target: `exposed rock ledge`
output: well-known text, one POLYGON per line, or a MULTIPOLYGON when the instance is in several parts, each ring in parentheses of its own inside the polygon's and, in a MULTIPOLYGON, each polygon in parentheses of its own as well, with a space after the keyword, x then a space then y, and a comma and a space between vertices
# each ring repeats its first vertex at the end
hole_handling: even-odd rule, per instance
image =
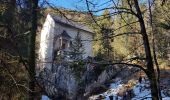
MULTIPOLYGON (((79 70, 79 74, 75 74, 76 69, 72 68, 70 64, 55 64, 49 69, 45 68, 39 73, 38 74, 37 78, 40 84, 44 89, 47 96, 48 95, 51 99, 68 100, 87 100, 89 96, 103 92, 107 90, 107 83, 111 80, 117 77, 122 78, 126 77, 137 71, 138 71, 138 69, 133 67, 122 65, 105 66, 105 68, 103 68, 104 66, 95 65, 95 66, 90 64, 86 64, 82 67, 84 68, 83 70, 79 70), (80 76, 75 76, 78 75, 80 76)), ((78 67, 80 66, 75 66, 78 67)))

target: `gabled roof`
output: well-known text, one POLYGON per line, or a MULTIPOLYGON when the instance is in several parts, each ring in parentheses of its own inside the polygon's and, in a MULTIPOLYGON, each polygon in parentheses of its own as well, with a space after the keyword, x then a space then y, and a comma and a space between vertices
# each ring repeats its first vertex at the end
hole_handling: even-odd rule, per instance
POLYGON ((56 23, 60 23, 65 25, 79 29, 87 32, 95 34, 94 33, 89 27, 88 27, 84 25, 73 21, 66 18, 62 16, 51 14, 49 14, 54 20, 56 23))

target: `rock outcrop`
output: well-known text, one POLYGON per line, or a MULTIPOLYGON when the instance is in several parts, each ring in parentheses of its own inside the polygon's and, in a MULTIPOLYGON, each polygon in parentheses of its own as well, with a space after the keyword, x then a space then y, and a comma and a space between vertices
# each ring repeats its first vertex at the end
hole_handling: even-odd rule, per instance
MULTIPOLYGON (((41 72, 37 74, 37 79, 40 84, 45 92, 51 99, 68 100, 87 100, 89 96, 102 92, 106 91, 107 89, 107 83, 111 80, 117 77, 123 78, 128 76, 132 73, 138 70, 139 69, 128 67, 130 66, 121 65, 97 66, 99 65, 86 64, 83 66, 83 70, 78 69, 78 70, 71 66, 69 63, 62 63, 60 64, 52 64, 54 65, 50 68, 52 69, 46 68, 44 68, 41 72), (75 71, 78 71, 79 73, 80 74, 75 73, 75 71), (75 76, 78 75, 80 76, 75 76)), ((75 67, 75 68, 79 67, 79 65, 75 67)))

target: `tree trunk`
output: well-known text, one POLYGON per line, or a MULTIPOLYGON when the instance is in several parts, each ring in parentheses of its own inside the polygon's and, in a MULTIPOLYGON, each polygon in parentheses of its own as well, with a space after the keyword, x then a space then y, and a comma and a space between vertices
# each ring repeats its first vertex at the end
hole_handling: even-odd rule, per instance
POLYGON ((145 51, 146 59, 147 73, 148 71, 147 75, 150 81, 150 86, 151 90, 152 100, 159 100, 159 94, 158 90, 159 91, 157 87, 158 87, 157 85, 156 74, 154 70, 153 62, 152 59, 150 47, 148 37, 145 26, 141 11, 138 3, 138 0, 134 0, 134 2, 136 10, 140 25, 141 29, 141 33, 143 38, 144 46, 145 51))
POLYGON ((155 63, 156 67, 157 77, 157 82, 159 93, 159 99, 162 100, 161 92, 160 85, 160 72, 159 65, 157 59, 155 47, 155 35, 154 35, 156 31, 154 30, 152 16, 151 6, 151 2, 152 1, 148 0, 149 8, 150 21, 152 36, 152 43, 153 55, 153 59, 155 63))
POLYGON ((7 24, 8 36, 9 34, 10 38, 14 39, 12 38, 17 34, 14 34, 15 32, 14 33, 15 29, 14 31, 15 18, 15 14, 16 4, 16 0, 9 0, 8 3, 9 4, 6 10, 6 16, 5 21, 7 24))
POLYGON ((32 22, 31 22, 32 24, 31 31, 29 39, 29 72, 30 76, 29 89, 32 91, 29 91, 29 100, 34 100, 35 96, 35 41, 36 37, 37 23, 37 12, 38 4, 38 0, 31 0, 31 6, 32 4, 31 9, 32 7, 31 11, 32 10, 31 18, 32 22))

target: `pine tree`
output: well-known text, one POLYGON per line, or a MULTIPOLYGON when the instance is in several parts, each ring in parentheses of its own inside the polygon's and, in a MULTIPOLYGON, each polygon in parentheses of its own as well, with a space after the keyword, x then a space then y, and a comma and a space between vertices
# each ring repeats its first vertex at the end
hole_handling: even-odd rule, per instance
POLYGON ((110 59, 110 55, 112 50, 111 41, 110 35, 112 34, 112 29, 113 21, 110 15, 110 12, 107 10, 105 10, 101 18, 101 22, 100 23, 101 27, 99 35, 100 33, 101 37, 101 45, 103 50, 103 54, 106 56, 103 58, 110 59))
POLYGON ((84 48, 81 38, 80 32, 78 32, 71 44, 71 54, 73 59, 78 60, 82 59, 84 52, 84 48))

